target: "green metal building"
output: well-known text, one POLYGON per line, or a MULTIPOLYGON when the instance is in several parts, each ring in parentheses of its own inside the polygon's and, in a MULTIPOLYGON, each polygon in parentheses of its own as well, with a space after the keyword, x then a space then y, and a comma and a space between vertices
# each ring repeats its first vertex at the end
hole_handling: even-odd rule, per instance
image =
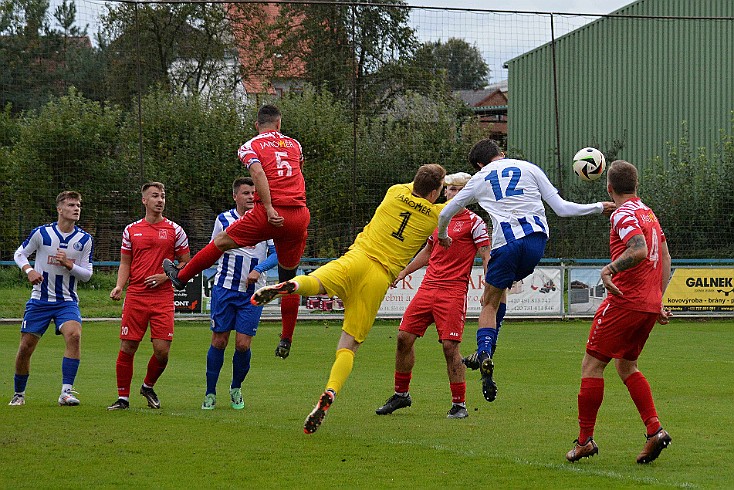
POLYGON ((577 150, 586 146, 596 146, 606 152, 617 139, 624 145, 617 155, 642 167, 649 166, 655 157, 667 160, 669 144, 678 142, 687 127, 691 148, 705 147, 710 154, 716 151, 721 130, 731 132, 734 106, 734 0, 639 0, 557 39, 507 62, 509 77, 508 148, 521 150, 525 157, 544 168, 553 181, 563 185, 573 179, 570 160, 577 150), (555 92, 558 97, 558 126, 556 120, 555 92), (554 51, 556 76, 554 81, 554 51))

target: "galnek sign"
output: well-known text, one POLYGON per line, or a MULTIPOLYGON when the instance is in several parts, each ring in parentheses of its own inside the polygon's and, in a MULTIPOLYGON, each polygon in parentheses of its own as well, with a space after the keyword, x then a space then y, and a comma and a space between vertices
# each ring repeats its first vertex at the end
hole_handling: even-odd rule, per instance
POLYGON ((734 269, 728 268, 676 268, 663 298, 664 305, 674 311, 734 311, 734 269))

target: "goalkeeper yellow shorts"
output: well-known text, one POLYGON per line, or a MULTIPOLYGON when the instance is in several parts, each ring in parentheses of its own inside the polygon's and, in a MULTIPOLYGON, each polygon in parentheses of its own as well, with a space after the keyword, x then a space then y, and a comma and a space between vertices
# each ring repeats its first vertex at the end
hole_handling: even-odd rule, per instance
POLYGON ((387 272, 380 264, 372 260, 365 254, 354 248, 341 257, 318 268, 310 274, 319 279, 329 296, 337 296, 343 301, 345 310, 344 314, 343 331, 353 336, 357 342, 363 343, 372 327, 378 311, 391 282, 387 272))

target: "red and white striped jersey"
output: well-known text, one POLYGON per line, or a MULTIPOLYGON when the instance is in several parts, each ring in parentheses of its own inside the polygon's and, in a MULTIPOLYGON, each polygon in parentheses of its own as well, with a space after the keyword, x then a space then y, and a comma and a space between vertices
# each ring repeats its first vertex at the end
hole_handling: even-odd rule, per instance
POLYGON ((633 268, 621 271, 613 276, 613 281, 623 294, 622 296, 608 294, 609 303, 633 310, 653 313, 659 312, 662 304, 662 266, 659 252, 660 246, 665 240, 665 236, 654 212, 637 197, 626 201, 614 211, 610 217, 611 226, 610 233, 610 251, 612 261, 616 260, 627 248, 627 242, 634 236, 642 234, 647 244, 648 252, 647 257, 633 268))

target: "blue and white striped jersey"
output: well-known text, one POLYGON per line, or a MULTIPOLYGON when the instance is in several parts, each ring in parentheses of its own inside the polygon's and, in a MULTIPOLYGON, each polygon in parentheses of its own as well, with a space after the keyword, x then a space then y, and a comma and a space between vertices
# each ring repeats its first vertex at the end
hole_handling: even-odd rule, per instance
POLYGON ((569 209, 570 215, 581 215, 599 213, 602 209, 601 203, 585 204, 572 203, 558 198, 558 191, 551 183, 543 170, 534 164, 526 161, 504 158, 489 163, 473 176, 466 185, 447 205, 447 212, 450 205, 452 208, 463 207, 476 202, 491 215, 492 223, 492 250, 536 232, 540 232, 549 237, 549 232, 543 200, 561 203, 569 209))
MULTIPOLYGON (((273 257, 266 262, 266 258, 275 254, 275 248, 272 240, 266 240, 252 247, 245 247, 227 250, 220 259, 214 280, 214 284, 227 289, 251 293, 255 290, 266 285, 267 276, 266 271, 277 265, 277 258, 273 257), (249 287, 248 292, 247 276, 255 268, 261 275, 257 282, 249 287)), ((237 213, 236 207, 227 211, 220 213, 216 219, 212 235, 212 239, 240 217, 237 213)))
POLYGON ((43 275, 43 281, 33 286, 31 299, 49 302, 71 301, 78 302, 76 287, 78 280, 86 281, 91 277, 93 266, 92 262, 93 244, 92 236, 76 225, 72 232, 64 234, 59 230, 56 222, 36 227, 16 251, 14 257, 16 263, 20 268, 29 263, 28 258, 35 253, 35 259, 34 270, 43 275), (75 263, 71 272, 55 259, 58 250, 63 250, 68 258, 75 263))

